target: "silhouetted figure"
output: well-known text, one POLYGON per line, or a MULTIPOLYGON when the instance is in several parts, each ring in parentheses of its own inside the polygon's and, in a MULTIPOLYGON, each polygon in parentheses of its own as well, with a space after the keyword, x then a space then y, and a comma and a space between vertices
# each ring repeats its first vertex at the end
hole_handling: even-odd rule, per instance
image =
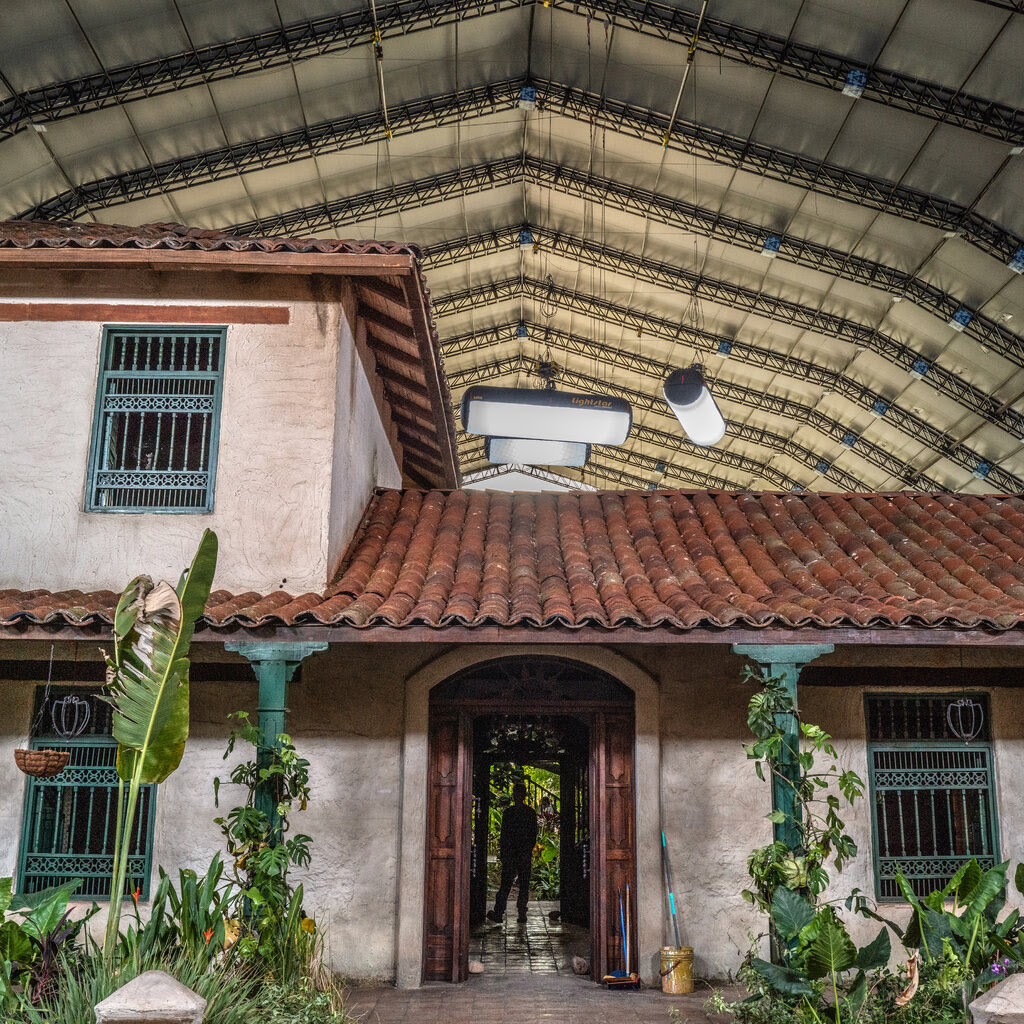
POLYGON ((519 782, 513 786, 513 805, 504 811, 502 816, 499 846, 501 869, 501 879, 493 910, 486 913, 490 921, 502 922, 511 888, 515 883, 518 887, 517 907, 519 923, 525 922, 529 895, 533 850, 536 842, 538 829, 537 814, 525 803, 527 790, 523 783, 519 782))

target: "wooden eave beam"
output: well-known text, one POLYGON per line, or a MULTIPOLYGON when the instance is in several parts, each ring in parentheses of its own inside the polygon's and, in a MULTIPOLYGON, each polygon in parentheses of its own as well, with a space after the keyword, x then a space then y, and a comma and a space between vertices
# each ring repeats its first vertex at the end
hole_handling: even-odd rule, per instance
POLYGON ((461 481, 458 453, 456 448, 454 422, 447 397, 448 388, 440 363, 440 353, 432 338, 425 299, 418 275, 411 274, 402 281, 420 353, 439 443, 446 484, 450 487, 458 487, 461 481))
POLYGON ((357 309, 357 315, 366 320, 369 325, 394 334, 412 341, 416 341, 415 332, 413 326, 402 322, 391 316, 363 303, 359 303, 357 309))
POLYGON ((404 376, 382 364, 377 363, 377 372, 384 380, 389 381, 398 386, 405 388, 414 394, 429 401, 431 396, 426 386, 408 377, 404 376))
POLYGON ((406 299, 404 291, 400 288, 381 278, 368 277, 359 282, 359 289, 368 292, 383 300, 404 306, 406 299))
MULTIPOLYGON (((423 433, 432 430, 432 425, 429 421, 429 415, 425 417, 429 422, 425 423, 415 419, 403 410, 392 409, 391 416, 396 425, 405 430, 416 433, 423 433)), ((430 410, 425 410, 428 414, 430 410)))
POLYGON ((439 453, 436 447, 431 445, 420 437, 411 434, 400 428, 398 432, 398 439, 403 448, 413 451, 426 458, 431 459, 436 468, 440 469, 439 453))
POLYGON ((409 254, 254 252, 152 249, 0 248, 0 267, 75 269, 123 267, 152 270, 225 271, 243 273, 284 274, 319 274, 361 277, 396 276, 412 276, 415 258, 409 254))
POLYGON ((381 339, 376 334, 371 334, 368 344, 373 351, 401 364, 419 369, 422 365, 418 355, 406 352, 381 339))
POLYGON ((425 470, 440 480, 443 480, 443 467, 439 461, 415 450, 406 450, 404 453, 404 459, 408 464, 420 467, 421 470, 425 470))

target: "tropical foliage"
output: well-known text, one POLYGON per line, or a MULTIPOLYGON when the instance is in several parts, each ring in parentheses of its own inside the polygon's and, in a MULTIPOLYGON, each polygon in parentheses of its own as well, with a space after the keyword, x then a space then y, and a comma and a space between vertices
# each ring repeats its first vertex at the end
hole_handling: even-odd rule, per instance
MULTIPOLYGON (((709 1013, 732 1013, 740 1024, 861 1024, 961 1024, 970 1020, 968 1005, 980 992, 1009 973, 1024 969, 1024 927, 1017 909, 1005 914, 1009 862, 984 870, 974 861, 964 864, 947 885, 920 898, 904 876, 897 875, 898 886, 913 913, 906 928, 884 918, 856 888, 842 903, 823 899, 831 867, 838 871, 858 852, 838 813, 863 793, 863 782, 853 773, 841 769, 830 737, 817 726, 800 721, 795 703, 778 679, 763 679, 751 673, 760 688, 750 703, 748 720, 756 742, 744 746, 760 780, 784 778, 794 793, 796 846, 777 842, 754 850, 747 862, 754 885, 741 895, 765 914, 773 952, 770 962, 751 950, 739 973, 750 995, 741 1002, 727 1003, 717 993, 706 1006, 709 1013), (787 716, 796 717, 801 744, 795 778, 780 770, 783 732, 778 723, 787 716), (858 949, 841 914, 843 909, 882 924, 872 941, 858 949), (906 966, 890 971, 893 934, 906 950, 906 966)), ((1024 897, 1024 865, 1019 865, 1013 882, 1024 897)), ((773 812, 771 821, 787 820, 773 812)))
MULTIPOLYGON (((230 737, 224 757, 228 759, 239 742, 251 745, 251 756, 237 764, 230 772, 229 782, 242 788, 244 801, 216 820, 224 837, 230 859, 228 872, 232 880, 224 899, 225 915, 236 923, 238 952, 242 957, 260 960, 263 972, 283 983, 296 981, 317 946, 316 923, 303 909, 303 886, 292 887, 288 875, 291 868, 309 866, 311 837, 302 833, 291 835, 289 817, 294 809, 305 810, 309 797, 309 761, 299 756, 288 734, 266 737, 244 711, 231 716, 238 722, 230 737), (267 793, 268 800, 260 800, 261 791, 267 793)), ((214 780, 215 797, 219 802, 220 778, 214 780)))
POLYGON ((135 577, 124 590, 115 612, 113 655, 107 655, 107 700, 113 706, 112 733, 118 744, 116 761, 119 785, 111 895, 104 946, 105 953, 111 957, 117 944, 122 901, 126 891, 126 874, 141 785, 161 783, 180 765, 189 729, 189 670, 188 651, 196 620, 202 615, 212 585, 217 559, 217 537, 210 529, 205 531, 191 565, 174 589, 165 580, 154 585, 150 576, 135 577))

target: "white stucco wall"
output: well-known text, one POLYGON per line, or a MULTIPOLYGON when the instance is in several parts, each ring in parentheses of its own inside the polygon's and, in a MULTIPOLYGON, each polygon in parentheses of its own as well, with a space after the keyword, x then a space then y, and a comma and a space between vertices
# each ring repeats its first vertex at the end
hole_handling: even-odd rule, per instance
POLYGON ((339 281, 314 296, 303 279, 280 281, 239 275, 79 275, 51 278, 31 292, 25 278, 4 279, 3 292, 23 300, 111 298, 145 304, 269 304, 289 307, 288 325, 228 324, 214 509, 210 515, 89 513, 83 511, 103 324, 86 322, 0 323, 0 378, 4 383, 0 430, 5 442, 0 474, 0 586, 34 589, 119 589, 140 570, 176 582, 206 526, 219 533, 220 553, 215 587, 238 592, 283 589, 295 594, 325 588, 330 549, 342 548, 374 485, 397 485, 400 476, 365 373, 356 354, 339 281))
MULTIPOLYGON (((443 649, 439 645, 343 644, 305 661, 300 681, 291 687, 289 726, 300 752, 312 762, 309 809, 293 816, 293 829, 313 836, 311 867, 294 875, 305 887, 307 908, 324 924, 332 966, 346 977, 394 979, 403 968, 402 936, 412 924, 408 970, 418 965, 422 895, 402 889, 422 859, 423 812, 423 721, 408 714, 411 691, 419 701, 450 667, 509 653, 493 645, 443 649)), ((647 824, 637 840, 643 878, 637 894, 648 923, 647 949, 672 942, 656 824, 659 806, 671 856, 682 941, 694 947, 696 974, 718 980, 732 975, 764 922, 738 894, 748 883, 746 856, 771 838, 769 786, 758 782, 741 746, 750 739, 745 720, 751 690, 739 681, 743 662, 723 646, 576 650, 629 680, 650 679, 657 695, 652 708, 638 706, 638 758, 658 768, 638 770, 638 796, 647 824)), ((154 861, 173 871, 182 865, 202 870, 223 843, 212 818, 233 805, 230 787, 223 789, 220 813, 213 806, 212 776, 225 776, 234 760, 222 761, 228 712, 255 706, 255 681, 192 684, 192 730, 182 767, 159 788, 154 861)), ((843 665, 901 663, 934 667, 938 679, 949 652, 865 651, 833 655, 837 684, 801 687, 803 715, 833 734, 841 763, 867 777, 862 685, 841 685, 843 665)), ((1016 782, 1024 773, 1024 703, 1017 688, 991 687, 1002 856, 1015 864, 1024 859, 1024 790, 1016 782)), ((14 872, 24 786, 10 753, 28 731, 33 683, 0 682, 0 875, 14 872)), ((835 881, 834 894, 845 895, 855 886, 873 895, 870 809, 866 797, 845 818, 861 852, 835 881)), ((877 931, 875 923, 852 921, 855 940, 866 943, 877 931)), ((84 657, 95 645, 82 641, 76 650, 58 643, 58 658, 84 657)), ((22 657, 45 658, 49 643, 19 647, 22 657)), ((546 650, 573 657, 572 647, 546 650)), ((900 918, 900 906, 888 905, 886 912, 900 918)), ((994 653, 984 664, 1000 664, 994 653)))

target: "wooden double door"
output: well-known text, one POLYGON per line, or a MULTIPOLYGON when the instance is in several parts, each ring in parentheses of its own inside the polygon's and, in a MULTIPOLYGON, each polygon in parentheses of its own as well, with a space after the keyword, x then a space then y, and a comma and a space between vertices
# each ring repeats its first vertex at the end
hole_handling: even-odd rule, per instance
POLYGON ((468 701, 431 707, 429 730, 424 961, 423 980, 464 981, 468 975, 468 952, 471 918, 479 919, 486 896, 486 826, 484 819, 489 773, 479 742, 480 718, 550 713, 575 722, 562 759, 561 903, 564 920, 589 927, 591 944, 591 974, 595 980, 624 964, 620 927, 620 899, 630 898, 630 949, 636 950, 635 737, 633 708, 617 703, 594 703, 571 710, 563 705, 468 701), (474 836, 474 807, 478 826, 474 836))

